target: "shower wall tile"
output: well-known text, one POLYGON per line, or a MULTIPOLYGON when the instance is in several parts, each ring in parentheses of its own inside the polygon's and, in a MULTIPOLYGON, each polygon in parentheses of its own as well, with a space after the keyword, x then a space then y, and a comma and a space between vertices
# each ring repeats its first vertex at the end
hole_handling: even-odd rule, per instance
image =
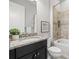
POLYGON ((68 15, 63 15, 65 16, 62 16, 61 20, 60 20, 62 25, 66 25, 69 24, 69 19, 68 15))
POLYGON ((55 39, 59 38, 57 36, 58 29, 57 24, 53 24, 53 38, 55 39))
POLYGON ((69 38, 69 14, 67 13, 69 13, 68 9, 67 11, 61 12, 60 13, 55 11, 54 14, 55 12, 53 23, 53 38, 56 39, 64 38, 67 39, 69 38), (58 20, 60 20, 60 27, 58 27, 58 20))
POLYGON ((69 25, 61 25, 61 38, 63 38, 68 39, 69 35, 69 25))

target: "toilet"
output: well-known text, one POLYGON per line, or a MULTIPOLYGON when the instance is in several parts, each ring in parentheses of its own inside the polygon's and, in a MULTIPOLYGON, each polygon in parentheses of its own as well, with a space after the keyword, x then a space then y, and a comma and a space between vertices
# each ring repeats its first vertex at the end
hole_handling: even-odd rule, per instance
POLYGON ((61 49, 57 47, 53 46, 49 48, 48 47, 48 51, 51 57, 53 57, 53 59, 59 59, 61 55, 61 49))

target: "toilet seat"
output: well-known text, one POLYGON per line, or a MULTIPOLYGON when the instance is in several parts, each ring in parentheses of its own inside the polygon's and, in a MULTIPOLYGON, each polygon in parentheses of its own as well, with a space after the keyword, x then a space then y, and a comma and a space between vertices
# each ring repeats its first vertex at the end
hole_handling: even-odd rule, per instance
POLYGON ((48 50, 51 56, 57 57, 61 56, 61 49, 57 47, 53 46, 49 48, 48 49, 48 50))

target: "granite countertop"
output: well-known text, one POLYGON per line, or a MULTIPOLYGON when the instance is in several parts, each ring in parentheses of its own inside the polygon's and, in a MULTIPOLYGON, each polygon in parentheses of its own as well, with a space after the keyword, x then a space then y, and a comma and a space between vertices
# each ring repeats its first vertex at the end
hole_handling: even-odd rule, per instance
POLYGON ((10 41, 10 43, 9 47, 10 45, 9 50, 10 50, 20 47, 31 44, 41 41, 48 39, 44 37, 30 37, 28 38, 22 39, 14 41, 10 41))

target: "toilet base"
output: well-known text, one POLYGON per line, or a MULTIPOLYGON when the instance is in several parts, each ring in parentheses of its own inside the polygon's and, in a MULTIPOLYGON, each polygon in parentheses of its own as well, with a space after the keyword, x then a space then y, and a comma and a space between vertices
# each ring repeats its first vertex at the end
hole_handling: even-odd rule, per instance
MULTIPOLYGON (((61 57, 53 57, 52 55, 51 59, 61 59, 61 57)), ((62 57, 62 59, 63 59, 63 58, 62 57)))
POLYGON ((57 59, 61 57, 59 56, 63 55, 61 53, 61 49, 57 47, 53 46, 49 48, 48 49, 49 54, 51 57, 51 59, 57 59))
POLYGON ((68 59, 62 56, 58 57, 53 57, 50 59, 68 59))

